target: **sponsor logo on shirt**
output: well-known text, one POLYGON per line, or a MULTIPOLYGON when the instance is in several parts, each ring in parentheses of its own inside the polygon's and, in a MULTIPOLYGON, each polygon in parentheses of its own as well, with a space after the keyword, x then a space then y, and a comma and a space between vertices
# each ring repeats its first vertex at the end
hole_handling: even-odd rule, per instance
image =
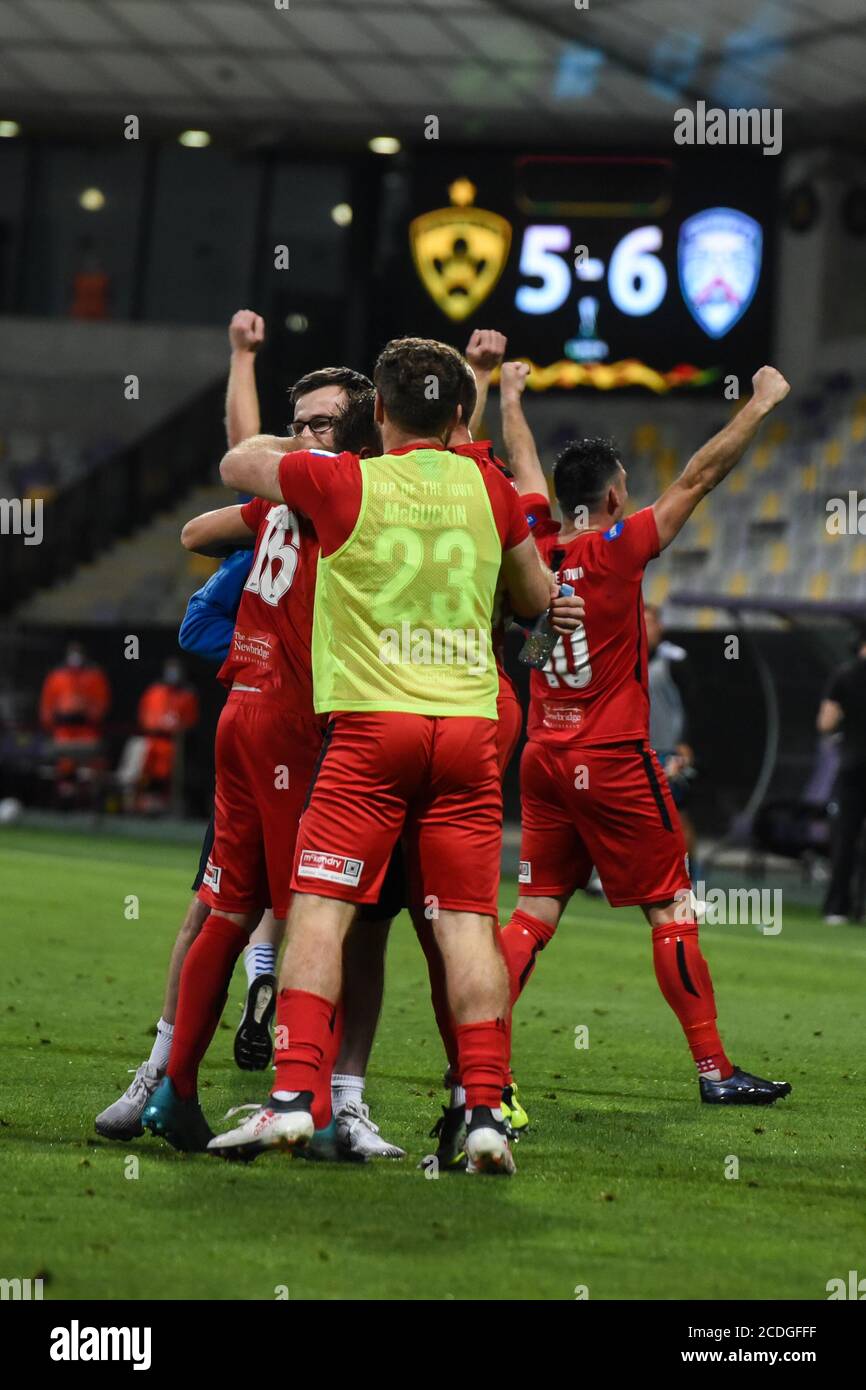
POLYGON ((527 514, 526 517, 527 523, 531 528, 537 524, 537 518, 535 514, 527 514))
POLYGON ((247 633, 236 628, 234 634, 233 649, 235 657, 255 662, 266 667, 270 663, 272 652, 272 639, 268 634, 260 633, 247 633))
POLYGON ((570 582, 582 579, 584 576, 584 568, 580 566, 575 568, 567 568, 562 571, 562 580, 565 582, 570 582))
POLYGON ((519 868, 519 883, 532 883, 531 866, 531 861, 520 861, 519 868))
POLYGON ((604 540, 615 540, 621 533, 623 528, 624 522, 621 520, 616 523, 607 531, 603 535, 604 540))
POLYGON ((215 894, 219 894, 222 869, 214 864, 209 857, 203 879, 203 884, 212 889, 215 894))
POLYGON ((309 877, 342 884, 354 887, 358 886, 365 861, 320 851, 304 850, 301 854, 297 873, 299 877, 309 877))
POLYGON ((543 725, 548 728, 575 728, 582 722, 583 712, 581 707, 561 702, 552 702, 544 701, 542 706, 543 712, 543 725))

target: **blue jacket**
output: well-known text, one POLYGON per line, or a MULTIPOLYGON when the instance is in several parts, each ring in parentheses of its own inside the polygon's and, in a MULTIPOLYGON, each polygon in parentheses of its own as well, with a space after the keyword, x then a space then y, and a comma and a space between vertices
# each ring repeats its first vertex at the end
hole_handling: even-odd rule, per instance
POLYGON ((239 603, 254 558, 254 549, 238 549, 227 557, 205 584, 191 596, 179 633, 179 644, 182 649, 216 665, 221 665, 229 651, 239 603))

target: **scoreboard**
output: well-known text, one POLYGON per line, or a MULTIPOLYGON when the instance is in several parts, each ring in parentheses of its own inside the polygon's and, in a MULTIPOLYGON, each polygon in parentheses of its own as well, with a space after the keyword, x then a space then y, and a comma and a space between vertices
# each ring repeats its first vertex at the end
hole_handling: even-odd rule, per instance
POLYGON ((659 392, 708 389, 732 373, 747 380, 769 356, 772 300, 772 239, 776 194, 773 169, 746 149, 732 155, 703 150, 699 156, 521 154, 515 157, 417 153, 409 178, 406 207, 388 230, 392 253, 377 288, 379 338, 408 333, 436 336, 462 347, 474 327, 498 328, 509 336, 509 353, 533 361, 532 387, 643 388, 659 392))

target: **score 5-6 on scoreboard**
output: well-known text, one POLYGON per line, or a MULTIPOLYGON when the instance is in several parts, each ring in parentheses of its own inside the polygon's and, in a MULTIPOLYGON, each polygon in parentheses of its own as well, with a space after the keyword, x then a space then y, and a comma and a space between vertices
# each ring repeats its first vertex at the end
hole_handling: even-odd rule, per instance
POLYGON ((532 361, 531 387, 645 388, 661 393, 715 387, 731 373, 746 380, 770 355, 773 222, 777 196, 766 163, 743 149, 734 157, 705 150, 696 156, 602 155, 417 155, 411 176, 408 217, 390 229, 393 252, 378 293, 382 334, 422 333, 463 346, 473 327, 497 328, 509 337, 509 353, 532 361))

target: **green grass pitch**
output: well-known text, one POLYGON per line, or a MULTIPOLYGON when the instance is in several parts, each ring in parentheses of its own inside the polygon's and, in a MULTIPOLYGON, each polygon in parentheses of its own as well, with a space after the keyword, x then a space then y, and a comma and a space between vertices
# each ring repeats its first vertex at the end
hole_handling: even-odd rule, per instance
MULTIPOLYGON (((128 1084, 127 1072, 149 1052, 169 951, 184 909, 196 857, 189 847, 11 829, 0 831, 0 910, 3 950, 0 1122, 3 1216, 0 1226, 0 1276, 44 1278, 46 1298, 234 1299, 308 1299, 573 1299, 583 1286, 591 1299, 826 1298, 826 1281, 864 1267, 864 963, 866 930, 823 927, 815 913, 786 906, 782 934, 764 937, 751 927, 705 927, 702 941, 715 978, 722 1031, 734 1060, 760 1073, 792 1080, 793 1095, 773 1108, 725 1110, 699 1106, 691 1059, 654 979, 647 929, 638 913, 578 898, 545 955, 515 1017, 515 1066, 533 1129, 515 1148, 519 1175, 512 1181, 444 1175, 432 1181, 415 1168, 440 1105, 443 1061, 430 1010, 421 954, 405 916, 392 929, 383 1020, 369 1071, 368 1098, 384 1133, 409 1149, 407 1160, 363 1167, 311 1165, 279 1155, 243 1167, 176 1153, 150 1136, 122 1146, 95 1138, 92 1117, 128 1084), (141 900, 139 920, 126 920, 124 902, 133 893, 141 900), (589 1028, 589 1048, 575 1049, 577 1026, 589 1028)), ((264 1097, 269 1075, 242 1075, 232 1065, 231 1042, 245 983, 237 971, 222 1028, 204 1065, 203 1106, 216 1128, 229 1105, 264 1097)), ((502 912, 514 905, 515 884, 503 883, 502 912)))

